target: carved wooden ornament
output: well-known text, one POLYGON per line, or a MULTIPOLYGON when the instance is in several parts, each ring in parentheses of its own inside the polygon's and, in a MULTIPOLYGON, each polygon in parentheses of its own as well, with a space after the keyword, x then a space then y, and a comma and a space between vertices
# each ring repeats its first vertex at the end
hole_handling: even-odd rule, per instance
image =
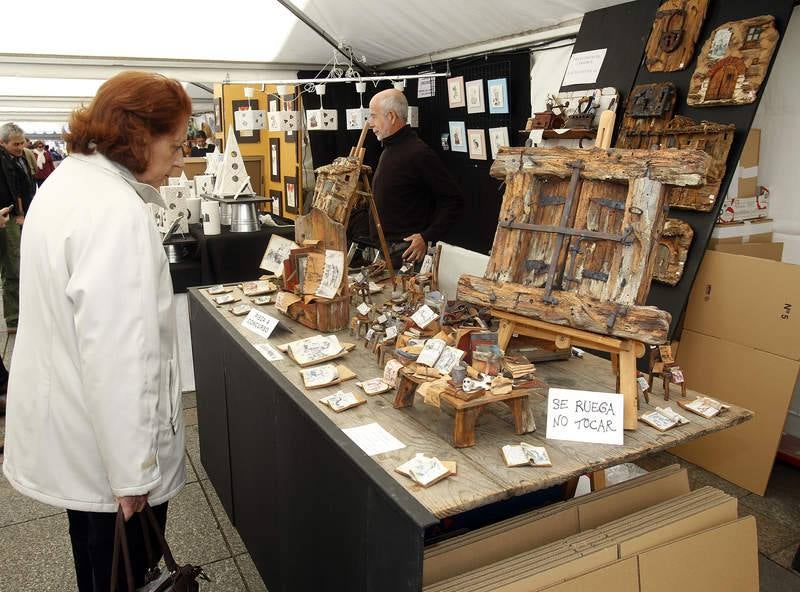
POLYGON ((490 172, 507 183, 490 260, 484 277, 461 276, 457 298, 547 322, 646 343, 664 343, 671 317, 667 312, 643 305, 649 291, 657 247, 664 224, 667 186, 703 184, 711 158, 699 150, 583 150, 560 148, 502 148, 490 172))
POLYGON ((625 128, 625 122, 616 146, 623 148, 647 149, 666 148, 693 149, 702 150, 711 156, 711 164, 704 185, 699 187, 687 186, 673 186, 666 189, 669 207, 702 211, 711 211, 717 198, 726 167, 726 163, 733 139, 735 124, 726 125, 705 121, 699 122, 684 116, 676 116, 665 123, 651 119, 652 126, 625 128))
POLYGON ((673 286, 678 284, 683 274, 684 267, 693 238, 694 232, 691 226, 686 222, 673 218, 668 218, 665 223, 656 253, 656 259, 654 267, 653 280, 673 286))
POLYGON ((697 107, 724 105, 737 105, 753 103, 764 80, 780 36, 773 16, 765 15, 744 20, 729 22, 714 30, 705 43, 698 58, 697 66, 691 80, 687 101, 689 105, 697 107))
POLYGON ((664 128, 673 115, 677 94, 674 84, 669 82, 640 85, 633 88, 628 99, 617 145, 621 147, 631 148, 635 147, 629 140, 630 135, 650 134, 664 128))
POLYGON ((661 5, 656 15, 646 49, 646 67, 651 72, 671 72, 683 70, 691 63, 694 53, 695 46, 707 12, 708 0, 666 0, 661 5))

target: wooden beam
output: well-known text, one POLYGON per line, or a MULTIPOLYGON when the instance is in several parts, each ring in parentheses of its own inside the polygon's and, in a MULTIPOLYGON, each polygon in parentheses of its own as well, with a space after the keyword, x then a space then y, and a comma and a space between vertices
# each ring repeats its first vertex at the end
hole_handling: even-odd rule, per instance
POLYGON ((569 165, 579 160, 584 163, 581 178, 593 180, 612 180, 627 181, 637 178, 646 178, 666 184, 680 186, 696 186, 704 184, 711 160, 704 151, 671 149, 661 150, 599 149, 570 149, 562 147, 546 148, 502 147, 490 170, 491 176, 504 180, 509 173, 519 172, 568 178, 573 172, 569 165))
POLYGON ((509 312, 554 324, 656 345, 666 342, 671 315, 654 307, 638 306, 618 307, 616 303, 595 301, 580 297, 572 292, 558 291, 553 293, 559 301, 553 306, 541 300, 545 293, 544 288, 535 288, 512 283, 498 283, 475 276, 462 275, 458 281, 457 296, 460 300, 509 312), (608 321, 615 312, 625 312, 617 316, 612 326, 608 328, 608 321))

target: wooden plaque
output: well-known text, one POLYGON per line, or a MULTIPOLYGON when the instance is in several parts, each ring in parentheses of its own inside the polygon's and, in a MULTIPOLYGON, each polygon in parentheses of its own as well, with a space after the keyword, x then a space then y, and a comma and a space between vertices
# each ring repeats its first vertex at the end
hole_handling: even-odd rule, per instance
POLYGON ((617 145, 630 148, 634 147, 633 142, 628 140, 629 134, 650 134, 664 128, 672 117, 677 97, 677 92, 674 84, 670 82, 639 85, 632 90, 628 99, 617 145))
POLYGON ((709 0, 666 0, 661 5, 656 15, 646 49, 646 66, 649 72, 671 72, 683 70, 691 63, 694 53, 695 46, 707 12, 709 0))
POLYGON ((686 222, 673 218, 668 218, 665 223, 657 251, 653 280, 673 286, 678 284, 683 274, 684 267, 693 238, 694 232, 691 226, 686 222))
POLYGON ((698 59, 696 68, 691 80, 687 101, 689 105, 697 107, 724 105, 739 105, 753 103, 765 78, 780 36, 775 24, 775 18, 769 14, 744 20, 728 22, 714 30, 704 44, 698 59))

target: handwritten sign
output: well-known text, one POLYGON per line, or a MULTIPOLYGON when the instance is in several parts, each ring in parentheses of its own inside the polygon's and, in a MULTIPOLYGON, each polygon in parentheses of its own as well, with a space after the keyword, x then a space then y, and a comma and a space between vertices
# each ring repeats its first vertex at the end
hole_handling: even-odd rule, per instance
POLYGON ((242 326, 262 337, 269 338, 278 323, 277 319, 257 309, 252 309, 242 323, 242 326))
POLYGON ((607 53, 607 49, 600 49, 596 50, 581 52, 572 54, 561 86, 568 86, 578 84, 588 84, 595 83, 607 53))
POLYGON ((546 435, 547 439, 565 440, 580 442, 622 445, 624 436, 623 429, 623 396, 618 394, 550 388, 548 395, 547 431, 546 435))

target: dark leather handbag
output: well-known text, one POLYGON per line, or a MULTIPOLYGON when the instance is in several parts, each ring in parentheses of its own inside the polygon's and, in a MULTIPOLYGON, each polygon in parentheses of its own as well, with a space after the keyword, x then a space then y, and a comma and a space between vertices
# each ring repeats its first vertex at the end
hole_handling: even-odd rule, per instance
POLYGON ((147 504, 142 512, 139 512, 148 560, 148 569, 143 587, 136 589, 125 530, 125 521, 121 507, 117 513, 111 579, 111 592, 117 592, 119 583, 119 564, 123 563, 128 592, 196 592, 200 589, 198 579, 209 581, 208 577, 200 566, 188 565, 178 566, 173 556, 151 507, 147 504), (152 549, 151 538, 148 531, 151 527, 162 551, 166 568, 162 569, 157 566, 158 560, 152 549))

